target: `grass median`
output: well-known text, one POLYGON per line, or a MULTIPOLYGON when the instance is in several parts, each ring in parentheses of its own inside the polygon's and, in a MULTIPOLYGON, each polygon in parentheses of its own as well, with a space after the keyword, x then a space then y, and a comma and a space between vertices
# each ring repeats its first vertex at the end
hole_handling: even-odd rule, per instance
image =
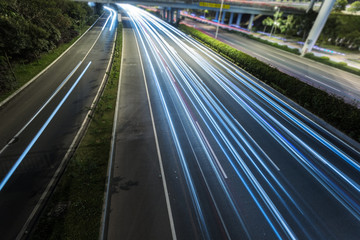
POLYGON ((41 216, 30 239, 98 239, 99 234, 107 167, 109 156, 113 121, 118 85, 120 67, 121 63, 122 37, 122 27, 120 23, 117 30, 117 37, 112 66, 106 86, 102 95, 97 105, 89 127, 86 134, 82 140, 74 155, 69 162, 67 167, 48 203, 41 216))

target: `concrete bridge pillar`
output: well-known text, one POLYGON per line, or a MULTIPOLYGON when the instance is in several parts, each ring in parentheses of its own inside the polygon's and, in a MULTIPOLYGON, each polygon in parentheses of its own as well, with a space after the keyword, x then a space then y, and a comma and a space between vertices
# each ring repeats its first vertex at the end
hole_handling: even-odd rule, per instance
POLYGON ((215 19, 218 20, 219 16, 219 11, 216 11, 215 19))
POLYGON ((170 19, 169 23, 172 23, 170 24, 174 23, 174 9, 171 8, 170 11, 170 19))
POLYGON ((228 24, 231 25, 233 21, 234 14, 235 13, 231 12, 229 22, 228 24))
POLYGON ((171 17, 170 19, 171 12, 170 14, 171 11, 171 8, 167 8, 167 22, 170 22, 171 17))
POLYGON ((221 22, 221 24, 224 24, 226 13, 227 12, 223 12, 221 22))
POLYGON ((240 12, 237 17, 236 24, 236 26, 240 26, 242 15, 240 12))
POLYGON ((176 23, 179 23, 180 21, 181 16, 180 11, 180 9, 176 9, 176 23))
POLYGON ((311 51, 319 36, 326 22, 334 4, 336 0, 324 0, 324 1, 315 21, 311 30, 303 47, 301 52, 301 56, 304 56, 306 53, 311 51))
POLYGON ((166 20, 166 8, 163 8, 163 19, 166 20))
POLYGON ((248 26, 248 29, 250 32, 253 24, 254 17, 254 14, 251 14, 248 26))

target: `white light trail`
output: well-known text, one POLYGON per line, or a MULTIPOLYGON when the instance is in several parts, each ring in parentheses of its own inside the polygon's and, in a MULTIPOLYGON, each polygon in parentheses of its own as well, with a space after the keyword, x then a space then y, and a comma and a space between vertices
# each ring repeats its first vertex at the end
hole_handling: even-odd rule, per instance
POLYGON ((91 63, 91 61, 90 61, 81 74, 57 106, 43 125, 21 155, 3 179, 0 184, 0 191, 2 190, 10 178, 16 170, 28 153, 39 138, 51 121, 72 92, 78 83, 89 67, 91 63))

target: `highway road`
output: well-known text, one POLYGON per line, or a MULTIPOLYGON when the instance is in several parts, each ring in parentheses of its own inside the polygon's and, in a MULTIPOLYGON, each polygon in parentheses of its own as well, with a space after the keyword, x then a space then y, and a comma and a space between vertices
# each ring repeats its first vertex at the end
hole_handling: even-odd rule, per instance
POLYGON ((0 108, 0 221, 0 231, 1 239, 15 239, 27 230, 28 223, 36 212, 48 189, 55 173, 63 167, 65 156, 70 156, 81 134, 79 130, 88 118, 89 111, 98 92, 103 83, 112 52, 115 35, 114 20, 106 12, 78 42, 46 71, 27 87, 0 108))
MULTIPOLYGON (((154 140, 159 150, 158 157, 164 170, 163 185, 173 239, 357 239, 360 235, 360 178, 359 151, 342 140, 323 126, 317 124, 308 116, 287 103, 280 94, 275 93, 240 69, 164 22, 146 12, 129 5, 120 5, 130 17, 135 32, 144 69, 146 91, 151 104, 149 109, 153 119, 152 125, 155 130, 154 140)), ((142 227, 140 223, 133 231, 142 227)))
MULTIPOLYGON (((282 71, 299 79, 311 85, 326 91, 331 94, 344 98, 347 102, 354 103, 356 102, 360 108, 360 77, 356 75, 316 62, 315 61, 292 54, 261 43, 231 32, 219 29, 218 39, 231 46, 256 58, 277 68, 282 71)), ((216 28, 213 26, 198 22, 187 18, 184 23, 195 27, 199 30, 211 36, 214 36, 216 28)))

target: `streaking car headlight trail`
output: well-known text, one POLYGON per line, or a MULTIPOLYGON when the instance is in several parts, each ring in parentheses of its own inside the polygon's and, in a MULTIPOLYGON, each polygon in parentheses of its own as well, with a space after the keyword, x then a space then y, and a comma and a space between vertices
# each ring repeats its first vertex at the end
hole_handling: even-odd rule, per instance
POLYGON ((346 238, 360 234, 360 165, 356 160, 360 159, 359 152, 293 107, 279 95, 270 90, 248 74, 227 61, 172 26, 144 11, 130 5, 118 4, 130 18, 138 40, 148 76, 147 81, 152 88, 153 97, 159 100, 160 105, 156 106, 164 115, 157 118, 166 122, 171 142, 161 142, 159 147, 165 149, 170 145, 176 149, 174 158, 163 163, 171 168, 178 163, 181 167, 187 191, 190 197, 198 228, 203 238, 241 238, 293 239, 346 238), (331 212, 342 213, 341 218, 350 223, 345 226, 341 220, 331 217, 331 212), (260 231, 258 225, 262 226, 260 231))

